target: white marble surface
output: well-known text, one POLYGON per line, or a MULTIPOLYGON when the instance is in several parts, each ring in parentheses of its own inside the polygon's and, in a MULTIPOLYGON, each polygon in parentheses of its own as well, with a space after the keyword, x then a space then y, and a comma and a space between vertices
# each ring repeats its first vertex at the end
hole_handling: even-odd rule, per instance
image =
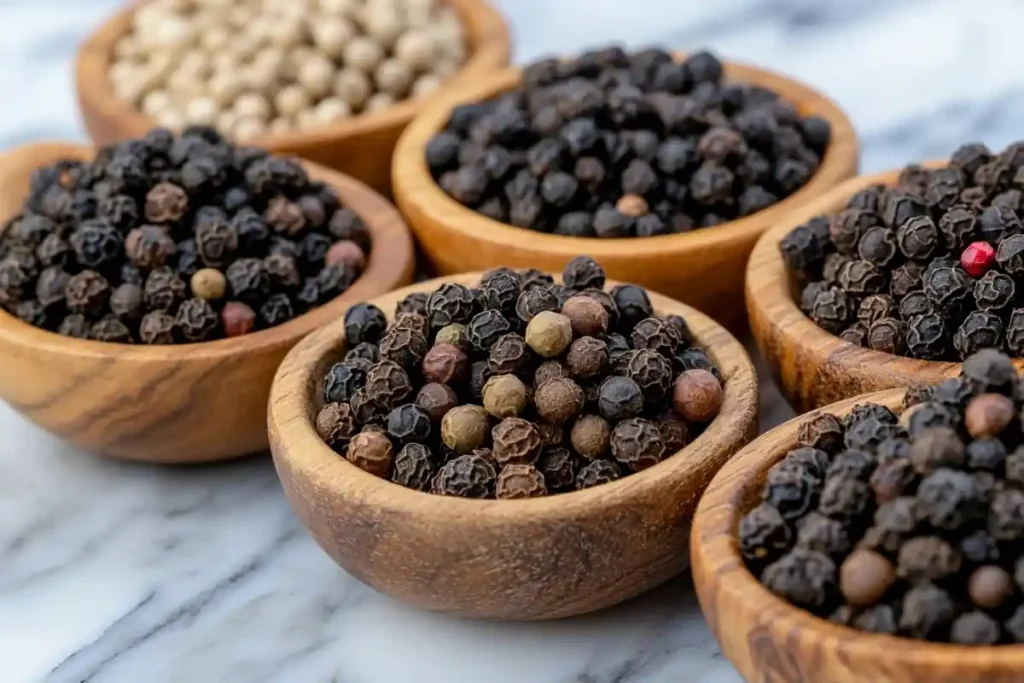
MULTIPOLYGON (((76 452, 0 405, 0 682, 259 683, 667 683, 671 682, 732 683, 740 678, 724 659, 703 622, 686 576, 627 605, 588 617, 541 625, 477 623, 422 613, 384 598, 342 573, 301 530, 282 495, 267 457, 217 467, 158 469, 106 461, 76 452)), ((800 77, 830 94, 850 113, 862 137, 862 169, 875 170, 948 153, 958 142, 977 138, 997 147, 1023 135, 1024 91, 1018 66, 1024 61, 1024 4, 1016 0, 721 0, 717 3, 658 0, 502 0, 513 27, 518 60, 614 39, 635 46, 654 42, 680 48, 709 46, 729 57, 766 65, 800 77)), ((70 66, 77 41, 119 3, 112 0, 0 0, 0 65, 0 148, 42 138, 82 138, 84 133, 76 114, 70 66)), ((769 387, 763 398, 769 422, 783 418, 788 411, 769 387)))

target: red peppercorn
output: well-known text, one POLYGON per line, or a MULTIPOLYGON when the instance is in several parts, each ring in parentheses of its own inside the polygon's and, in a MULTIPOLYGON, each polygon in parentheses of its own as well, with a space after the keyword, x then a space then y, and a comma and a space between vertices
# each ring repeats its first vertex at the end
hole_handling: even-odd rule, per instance
POLYGON ((221 315, 225 336, 230 337, 241 336, 249 333, 254 327, 256 316, 252 308, 245 304, 240 302, 229 302, 224 305, 221 315))
POLYGON ((987 242, 979 241, 968 245, 961 254, 960 261, 962 267, 971 277, 979 278, 987 272, 995 260, 995 250, 993 246, 987 242))

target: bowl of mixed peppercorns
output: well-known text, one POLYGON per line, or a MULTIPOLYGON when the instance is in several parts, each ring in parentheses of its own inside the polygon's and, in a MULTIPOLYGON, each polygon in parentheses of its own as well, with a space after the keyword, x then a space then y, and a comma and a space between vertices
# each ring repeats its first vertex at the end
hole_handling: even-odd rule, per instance
POLYGON ((610 277, 637 283, 719 316, 729 326, 742 316, 742 281, 727 274, 740 272, 757 237, 783 215, 857 172, 855 133, 845 115, 825 96, 798 82, 761 69, 722 61, 706 51, 684 56, 653 48, 632 53, 611 46, 568 58, 550 58, 483 78, 421 112, 400 139, 393 165, 394 195, 431 264, 442 274, 506 265, 558 271, 578 253, 593 254, 608 270, 610 277))
POLYGON ((692 549, 695 580, 702 607, 726 655, 748 680, 813 681, 957 681, 1022 680, 1024 669, 1024 617, 1024 424, 1021 417, 1024 385, 1009 357, 989 348, 965 360, 960 375, 930 387, 884 391, 847 400, 794 419, 755 440, 723 468, 708 489, 695 516, 692 549))
POLYGON ((211 129, 193 128, 178 136, 162 128, 97 150, 67 143, 22 146, 0 158, 2 232, 0 236, 0 351, 8 361, 0 365, 0 397, 39 425, 90 451, 118 457, 159 462, 195 462, 233 457, 266 448, 265 407, 274 371, 290 347, 304 335, 338 315, 349 303, 410 283, 415 263, 410 236, 396 210, 370 188, 344 175, 296 159, 272 156, 258 148, 232 146, 211 129))
POLYGON ((510 51, 508 29, 500 13, 485 0, 250 0, 246 2, 217 2, 209 0, 145 0, 124 9, 90 35, 79 49, 76 65, 76 89, 85 125, 97 145, 140 136, 156 125, 178 130, 187 125, 210 125, 238 143, 259 145, 277 153, 292 154, 343 171, 385 193, 390 188, 390 157, 399 134, 423 104, 454 85, 508 66, 510 51))
POLYGON ((1017 142, 997 153, 980 144, 965 144, 948 160, 862 177, 848 181, 766 233, 753 252, 747 269, 747 298, 752 328, 790 401, 798 408, 813 408, 865 392, 937 382, 958 372, 959 362, 982 348, 1000 348, 1015 358, 1024 357, 1024 239, 1021 219, 1024 211, 1024 143, 1017 142))
POLYGON ((303 341, 285 359, 274 383, 268 415, 272 451, 285 491, 297 513, 327 553, 354 576, 397 598, 429 609, 470 616, 509 619, 548 619, 592 611, 631 597, 673 576, 687 566, 686 531, 698 494, 717 468, 755 433, 757 405, 756 378, 742 346, 719 325, 688 307, 634 285, 606 281, 604 271, 588 256, 570 262, 559 280, 537 270, 497 269, 425 282, 350 308, 344 317, 303 341))

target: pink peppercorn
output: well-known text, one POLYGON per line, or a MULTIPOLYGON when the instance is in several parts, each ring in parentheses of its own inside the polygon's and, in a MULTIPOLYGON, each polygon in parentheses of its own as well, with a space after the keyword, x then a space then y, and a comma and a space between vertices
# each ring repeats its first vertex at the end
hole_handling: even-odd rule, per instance
POLYGON ((995 250, 993 246, 987 242, 981 241, 972 243, 965 248, 960 257, 960 262, 963 269, 973 278, 979 278, 989 270, 995 259, 995 250))
POLYGON ((252 308, 245 304, 240 302, 235 301, 226 303, 221 311, 221 318, 224 331, 226 337, 232 337, 241 336, 249 333, 253 328, 255 324, 256 315, 252 308))
POLYGON ((334 243, 330 248, 325 257, 325 265, 329 266, 340 263, 353 269, 360 271, 365 267, 365 255, 363 251, 355 242, 348 240, 342 240, 334 243))

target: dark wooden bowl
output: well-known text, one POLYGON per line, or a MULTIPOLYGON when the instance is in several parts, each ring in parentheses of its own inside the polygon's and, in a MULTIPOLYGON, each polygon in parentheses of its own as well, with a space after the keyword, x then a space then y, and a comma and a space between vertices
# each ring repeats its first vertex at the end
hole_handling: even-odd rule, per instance
POLYGON ((694 580, 702 610, 726 657, 734 664, 747 681, 771 683, 903 683, 913 681, 932 683, 1018 683, 1024 680, 1024 648, 1019 646, 973 647, 931 643, 858 631, 817 617, 782 600, 764 588, 746 568, 739 552, 737 530, 740 518, 758 503, 767 471, 795 446, 799 424, 820 411, 842 417, 857 404, 875 401, 899 412, 904 390, 894 389, 845 400, 792 420, 759 437, 733 458, 716 476, 700 502, 693 525, 691 548, 694 580))
MULTIPOLYGON (((798 307, 799 287, 789 275, 778 249, 779 242, 790 230, 817 215, 833 213, 844 208, 851 196, 860 190, 875 184, 894 185, 899 174, 898 169, 848 180, 823 196, 791 213, 764 234, 754 247, 746 270, 746 300, 751 330, 784 395, 798 413, 856 395, 891 388, 936 384, 959 373, 960 363, 918 360, 879 352, 847 342, 822 329, 805 315, 798 307)), ((924 165, 935 168, 946 162, 932 162, 924 165)), ((1018 367, 1024 368, 1024 361, 1018 361, 1018 367)))
MULTIPOLYGON (((449 89, 507 66, 510 58, 510 42, 508 28, 499 12, 484 0, 444 0, 460 14, 465 26, 470 55, 461 70, 435 95, 403 101, 388 109, 355 117, 345 122, 315 130, 268 135, 250 143, 277 153, 294 154, 327 167, 341 171, 385 194, 390 192, 390 159, 399 135, 412 118, 428 103, 449 89)), ((104 24, 85 40, 77 55, 75 74, 77 94, 86 128, 95 144, 101 145, 127 138, 140 137, 157 124, 152 119, 115 95, 108 73, 116 44, 129 30, 137 4, 123 10, 104 24)))
POLYGON ((639 284, 700 309, 733 329, 745 322, 742 305, 742 272, 751 249, 761 233, 797 208, 856 173, 858 150, 855 134, 845 114, 826 96, 782 75, 746 65, 726 63, 726 79, 770 88, 804 115, 819 115, 830 121, 833 139, 816 174, 809 183, 791 196, 759 213, 718 226, 676 235, 621 239, 578 238, 537 232, 494 221, 449 198, 434 181, 425 162, 425 145, 442 129, 454 104, 483 101, 519 86, 522 71, 514 67, 479 79, 426 108, 408 127, 396 147, 393 163, 393 191, 397 205, 405 216, 428 260, 440 275, 486 269, 497 266, 533 267, 558 273, 577 254, 590 254, 604 266, 610 277, 639 284))
MULTIPOLYGON (((311 177, 329 183, 339 194, 344 204, 358 213, 370 228, 374 244, 364 274, 340 297, 283 325, 236 338, 193 344, 154 346, 117 344, 68 338, 27 324, 0 309, 0 397, 39 426, 89 451, 120 458, 160 463, 192 463, 228 459, 267 448, 266 405, 274 373, 287 352, 307 333, 339 317, 349 305, 412 282, 415 262, 411 236, 396 210, 375 191, 346 176, 311 163, 304 164, 311 177)), ((53 143, 23 146, 0 157, 0 222, 17 213, 28 193, 30 174, 38 167, 63 158, 91 159, 94 150, 82 145, 53 143)))
MULTIPOLYGON (((699 495, 719 467, 756 433, 757 389, 755 371, 741 344, 714 321, 683 305, 651 292, 652 303, 659 314, 684 314, 698 342, 707 349, 725 377, 725 399, 720 413, 701 436, 686 448, 650 469, 592 489, 529 500, 484 501, 439 496, 408 489, 362 471, 330 449, 318 436, 312 422, 321 404, 320 382, 328 367, 345 353, 344 324, 340 319, 306 338, 286 357, 274 381, 268 414, 272 451, 279 476, 294 510, 321 547, 341 566, 362 581, 395 598, 423 608, 457 615, 498 619, 539 620, 581 614, 616 604, 662 583, 686 568, 688 526, 699 495)), ((413 291, 432 291, 444 280, 476 285, 480 273, 424 282, 380 297, 373 302, 390 316, 397 302, 413 291)))

